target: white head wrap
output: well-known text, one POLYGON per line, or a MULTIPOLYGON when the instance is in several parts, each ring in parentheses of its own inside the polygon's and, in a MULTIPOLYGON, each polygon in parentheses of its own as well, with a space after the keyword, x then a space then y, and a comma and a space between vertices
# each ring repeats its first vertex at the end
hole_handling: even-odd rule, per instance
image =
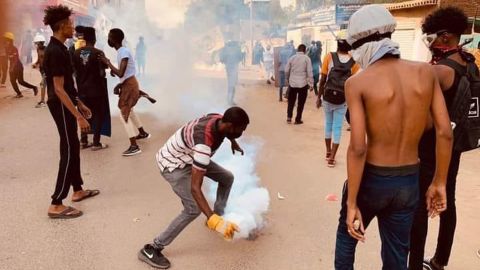
MULTIPOLYGON (((367 5, 360 9, 351 16, 347 32, 347 41, 351 46, 357 41, 375 34, 380 34, 393 33, 396 27, 396 21, 389 11, 383 5, 367 5)), ((368 42, 353 50, 352 56, 357 63, 364 69, 376 61, 380 59, 386 54, 400 55, 399 45, 391 40, 390 38, 385 38, 378 41, 374 41, 368 42)))

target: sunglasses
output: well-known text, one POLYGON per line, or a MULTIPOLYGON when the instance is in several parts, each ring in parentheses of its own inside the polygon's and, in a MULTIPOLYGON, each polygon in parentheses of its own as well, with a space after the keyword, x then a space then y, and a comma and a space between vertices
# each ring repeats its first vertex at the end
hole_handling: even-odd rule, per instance
POLYGON ((429 48, 436 39, 449 31, 445 30, 441 30, 437 32, 432 34, 424 35, 422 39, 425 45, 429 48))

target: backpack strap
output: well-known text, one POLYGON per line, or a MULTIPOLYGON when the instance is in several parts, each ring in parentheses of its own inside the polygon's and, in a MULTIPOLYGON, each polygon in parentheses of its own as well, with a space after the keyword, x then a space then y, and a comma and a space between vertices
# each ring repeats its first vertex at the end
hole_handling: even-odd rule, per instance
POLYGON ((340 61, 340 59, 337 52, 333 52, 331 53, 333 62, 334 62, 334 66, 338 66, 343 65, 351 69, 355 63, 355 62, 352 57, 350 58, 348 62, 344 63, 340 61))
POLYGON ((335 52, 331 52, 332 59, 333 61, 334 67, 337 66, 338 66, 342 64, 340 61, 338 54, 335 52))
POLYGON ((353 58, 352 56, 347 63, 344 63, 349 66, 350 70, 352 68, 355 63, 355 62, 353 58))
MULTIPOLYGON (((464 66, 453 60, 448 58, 445 58, 438 62, 439 65, 442 65, 450 67, 455 70, 456 73, 461 76, 465 76, 467 73, 466 69, 465 71, 465 66, 464 66)), ((467 66, 468 68, 468 64, 467 62, 467 66)))

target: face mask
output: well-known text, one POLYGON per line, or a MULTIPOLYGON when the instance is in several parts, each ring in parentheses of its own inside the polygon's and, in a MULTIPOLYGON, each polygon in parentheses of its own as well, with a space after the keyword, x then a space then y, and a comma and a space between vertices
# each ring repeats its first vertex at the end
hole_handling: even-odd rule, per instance
POLYGON ((459 52, 459 48, 458 46, 454 47, 444 46, 433 46, 429 48, 432 54, 432 58, 431 63, 436 63, 441 60, 446 58, 455 53, 459 52))
POLYGON ((356 63, 360 65, 362 69, 366 69, 369 66, 371 57, 373 53, 372 47, 368 46, 363 46, 351 51, 352 57, 356 63))

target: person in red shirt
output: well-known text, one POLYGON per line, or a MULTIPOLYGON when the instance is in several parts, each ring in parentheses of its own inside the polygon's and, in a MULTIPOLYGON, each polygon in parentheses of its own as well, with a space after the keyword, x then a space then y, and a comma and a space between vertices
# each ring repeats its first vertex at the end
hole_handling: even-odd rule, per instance
POLYGON ((4 37, 6 45, 7 56, 9 61, 10 67, 9 71, 10 79, 11 84, 15 92, 17 93, 16 98, 21 98, 23 96, 18 87, 17 82, 21 85, 28 88, 33 90, 35 97, 38 93, 38 88, 35 86, 30 84, 24 80, 23 71, 24 70, 23 65, 20 60, 18 50, 14 45, 14 35, 10 32, 6 32, 3 37, 4 37))

